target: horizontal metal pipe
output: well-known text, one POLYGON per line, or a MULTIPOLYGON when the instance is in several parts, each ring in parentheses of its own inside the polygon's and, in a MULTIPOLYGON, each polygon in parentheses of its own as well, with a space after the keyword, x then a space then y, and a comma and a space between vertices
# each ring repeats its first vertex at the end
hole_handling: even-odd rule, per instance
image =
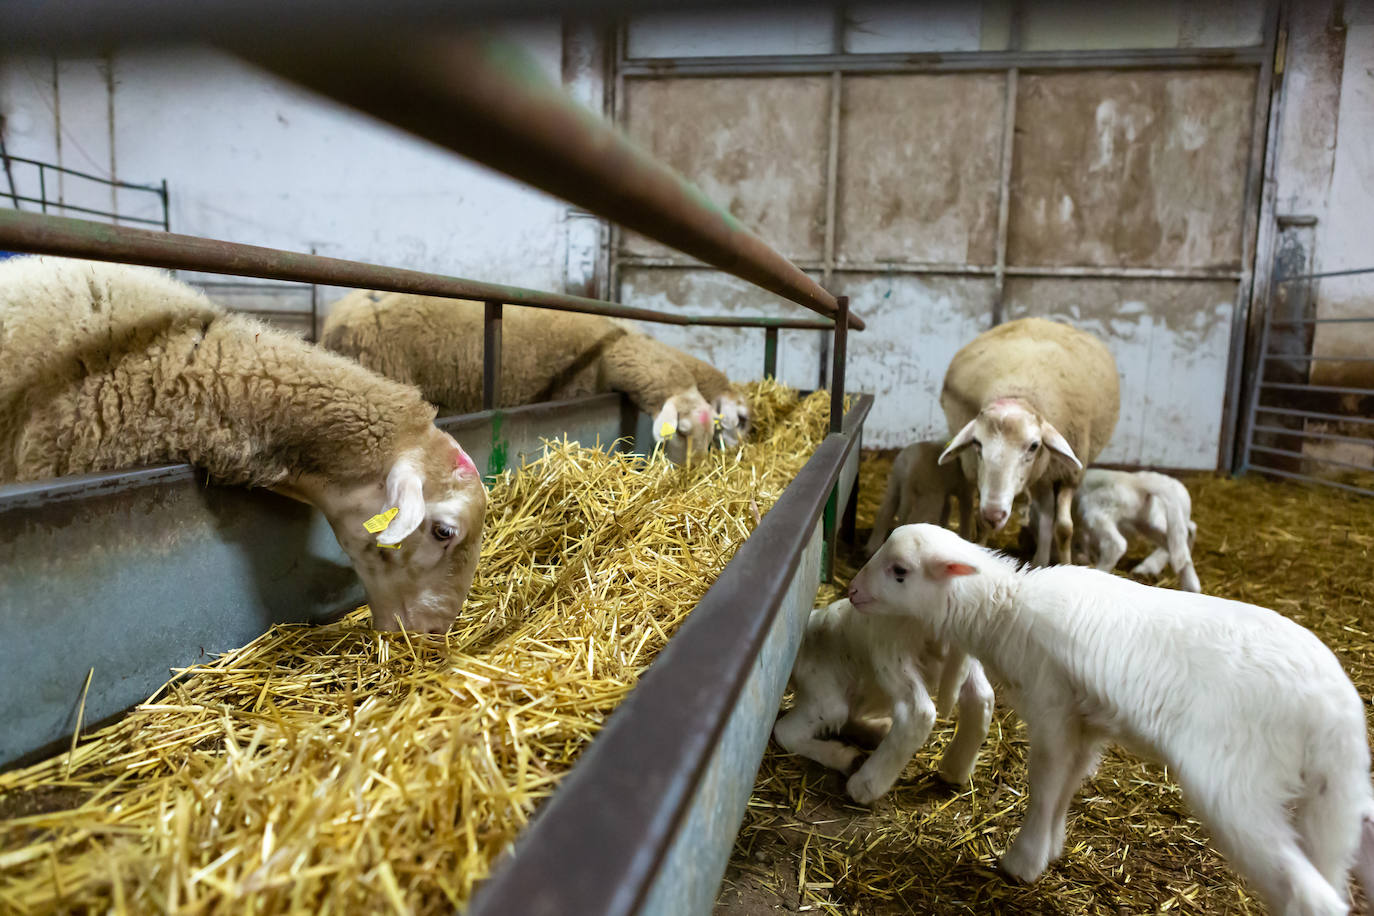
POLYGON ((1271 327, 1300 326, 1319 324, 1364 323, 1374 323, 1374 316, 1363 317, 1323 318, 1301 319, 1295 319, 1271 322, 1271 327))
POLYGON ((10 193, 5 195, 17 202, 24 202, 48 206, 56 209, 74 211, 90 215, 104 216, 131 222, 136 222, 150 225, 161 226, 164 222, 160 219, 151 219, 122 215, 110 211, 106 211, 55 201, 10 193))
POLYGON ((1007 265, 1004 272, 1010 276, 1122 279, 1150 279, 1204 281, 1234 281, 1243 279, 1245 275, 1242 271, 1225 270, 1117 267, 1113 266, 1023 266, 1007 265))
MULTIPOLYGON (((467 279, 209 239, 5 209, 0 209, 0 249, 147 265, 167 268, 484 301, 495 300, 511 305, 527 306, 684 326, 712 324, 723 326, 770 327, 781 319, 739 316, 688 316, 620 305, 595 299, 481 282, 467 279)), ((777 326, 830 328, 830 322, 811 320, 815 323, 777 326)))
POLYGON ((1279 284, 1302 280, 1349 276, 1374 273, 1374 267, 1312 273, 1278 278, 1274 283, 1279 284))
POLYGON ((1374 474, 1374 467, 1328 458, 1310 455, 1300 452, 1260 445, 1252 443, 1251 447, 1253 451, 1301 459, 1338 467, 1374 474))
POLYGON ((1296 409, 1257 405, 1256 412, 1264 412, 1307 419, 1341 422, 1349 422, 1365 424, 1374 424, 1374 417, 1354 416, 1307 411, 1296 409))
POLYGON ((1302 391, 1322 393, 1351 394, 1367 396, 1374 396, 1374 389, 1316 385, 1301 383, 1293 383, 1260 381, 1260 387, 1268 389, 1302 391))
MULTIPOLYGON (((831 318, 837 313, 834 296, 702 194, 700 190, 626 138, 623 133, 571 100, 516 43, 489 38, 423 35, 395 36, 389 30, 339 46, 316 43, 259 45, 239 49, 242 55, 267 69, 610 220, 831 318)), ((851 314, 851 327, 863 329, 863 321, 851 314)))
POLYGON ((1374 362, 1374 357, 1361 357, 1327 356, 1311 354, 1290 354, 1269 352, 1264 355, 1266 359, 1308 362, 1337 362, 1370 363, 1374 362))
POLYGON ((1301 429, 1278 427, 1266 425, 1257 425, 1252 428, 1256 432, 1264 432, 1287 436, 1294 436, 1304 439, 1344 442, 1368 446, 1374 446, 1374 438, 1350 436, 1301 429))
POLYGON ((710 57, 644 58, 627 60, 622 66, 623 75, 631 79, 661 79, 681 77, 803 75, 838 72, 846 74, 999 71, 1014 67, 1025 71, 1104 68, 1250 68, 1260 66, 1266 53, 1263 45, 1243 48, 1068 51, 984 51, 905 53, 784 55, 710 57))
POLYGON ((1262 465, 1252 465, 1248 469, 1254 472, 1269 475, 1275 475, 1286 478, 1339 489, 1346 491, 1368 496, 1374 496, 1374 490, 1317 477, 1287 471, 1262 465))
POLYGON ((108 185, 126 189, 146 191, 161 194, 161 186, 140 184, 108 178, 55 164, 18 156, 10 155, 6 157, 11 163, 21 163, 87 179, 108 185))
MULTIPOLYGON (((1196 269, 1146 268, 1068 265, 1062 266, 1023 266, 1007 265, 1004 270, 1005 275, 1024 277, 1201 281, 1237 281, 1244 278, 1244 272, 1231 270, 1219 271, 1196 269)), ((831 266, 834 272, 848 272, 884 274, 996 276, 996 265, 981 265, 950 262, 916 262, 864 261, 841 259, 831 266)), ((674 257, 621 255, 617 258, 620 268, 701 269, 704 265, 696 261, 674 257)), ((824 267, 824 261, 812 259, 800 259, 793 262, 804 270, 821 271, 824 267)))

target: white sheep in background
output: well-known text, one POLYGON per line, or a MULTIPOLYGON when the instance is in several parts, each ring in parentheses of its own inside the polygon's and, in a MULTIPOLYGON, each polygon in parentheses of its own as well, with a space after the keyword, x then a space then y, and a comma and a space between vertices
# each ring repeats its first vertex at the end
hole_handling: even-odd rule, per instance
POLYGON ((927 522, 947 525, 951 509, 951 501, 957 498, 963 512, 971 512, 971 489, 961 467, 953 463, 941 465, 939 460, 943 447, 941 443, 932 441, 915 443, 902 449, 895 458, 887 479, 883 499, 876 513, 873 529, 865 549, 870 557, 886 539, 893 527, 904 524, 927 522))
POLYGON ((928 737, 937 716, 948 716, 957 695, 958 717, 955 736, 942 757, 939 773, 947 781, 958 785, 969 781, 990 724, 995 698, 978 662, 924 634, 905 617, 887 617, 859 612, 846 599, 812 610, 791 678, 797 703, 775 726, 774 736, 783 749, 848 774, 861 751, 833 737, 848 725, 862 728, 889 717, 892 725, 876 749, 847 782, 847 793, 859 804, 871 804, 887 792, 928 737), (938 685, 939 708, 932 702, 927 685, 938 685))
MULTIPOLYGON (((677 350, 601 316, 511 306, 503 310, 500 408, 614 391, 623 392, 641 410, 653 417, 654 436, 672 460, 683 461, 689 452, 705 452, 714 436, 715 416, 677 350)), ((361 290, 347 295, 332 306, 321 333, 322 345, 392 379, 417 386, 426 398, 447 413, 469 413, 482 409, 484 304, 479 302, 361 290)))
POLYGON ((1202 590, 1189 552, 1195 542, 1196 526, 1191 520, 1191 500, 1186 487, 1174 478, 1151 471, 1129 472, 1090 467, 1085 473, 1074 499, 1073 511, 1076 537, 1081 536, 1088 555, 1096 555, 1096 569, 1112 571, 1128 548, 1129 537, 1138 535, 1157 545, 1157 549, 1133 569, 1133 573, 1144 576, 1158 576, 1167 562, 1179 577, 1181 588, 1195 593, 1202 590))
POLYGON ((154 269, 66 259, 27 257, 0 262, 0 483, 24 481, 173 461, 190 462, 221 483, 270 488, 320 508, 366 586, 375 626, 442 633, 459 614, 475 572, 487 499, 479 473, 456 441, 433 425, 434 411, 416 391, 247 317, 226 313, 193 289, 154 269))
POLYGON ((1069 803, 1078 786, 1095 768, 1102 746, 1110 741, 1165 764, 1218 847, 1277 914, 1345 914, 1351 866, 1367 892, 1374 890, 1374 805, 1364 703, 1334 655, 1309 630, 1270 610, 1230 600, 1149 586, 1081 566, 1019 570, 1012 562, 934 525, 900 527, 853 581, 849 595, 855 606, 875 613, 908 614, 914 626, 979 658, 994 681, 1005 686, 1030 735, 1028 811, 1021 830, 1002 860, 1003 869, 1022 880, 1032 881, 1063 852, 1069 803))
MULTIPOLYGON (((953 437, 940 460, 945 463, 960 453, 967 478, 977 483, 982 521, 993 530, 1000 530, 1009 518, 1015 497, 1025 490, 1039 510, 1035 564, 1049 564, 1052 536, 1061 562, 1071 563, 1072 498, 1084 465, 1095 459, 1110 439, 1119 415, 1119 379, 1115 361, 1106 346, 1092 335, 1062 323, 1036 318, 1026 318, 1002 324, 978 336, 954 355, 939 397, 953 437)), ((961 511, 961 533, 974 537, 972 512, 961 511)))

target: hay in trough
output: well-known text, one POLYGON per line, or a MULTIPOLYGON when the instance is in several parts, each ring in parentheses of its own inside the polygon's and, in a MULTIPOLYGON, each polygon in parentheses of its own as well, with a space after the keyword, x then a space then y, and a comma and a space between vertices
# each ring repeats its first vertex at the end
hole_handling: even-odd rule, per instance
MULTIPOLYGON (((717 906, 717 916, 799 911, 840 914, 1083 914, 1119 916, 1153 913, 1258 914, 1265 912, 1215 850, 1164 770, 1113 749, 1074 799, 1065 856, 1032 886, 1016 886, 996 873, 996 856, 1006 849, 1025 812, 1027 746, 1024 728, 1000 702, 972 787, 955 789, 940 783, 933 770, 953 728, 944 719, 889 795, 870 811, 847 801, 842 775, 769 745, 717 906)), ((1250 478, 1232 480, 1200 475, 1187 479, 1199 528, 1194 560, 1205 592, 1273 607, 1312 629, 1334 650, 1366 700, 1374 691, 1374 585, 1370 573, 1374 552, 1373 501, 1331 489, 1250 478)), ((885 457, 865 459, 861 471, 859 526, 870 525, 892 460, 885 457)), ((833 600, 857 569, 851 561, 837 569, 838 586, 823 588, 818 600, 833 600)), ((1120 568, 1127 569, 1147 553, 1136 544, 1120 568)), ((1015 553, 1015 531, 996 544, 1015 553)))
POLYGON ((362 609, 334 626, 276 626, 247 646, 184 672, 145 706, 40 765, 0 775, 0 912, 71 910, 309 913, 440 912, 462 904, 575 760, 826 434, 828 395, 800 398, 787 388, 764 382, 754 392, 758 437, 738 454, 709 456, 687 468, 558 442, 518 475, 505 474, 492 488, 482 558, 463 622, 444 638, 373 632, 362 609))

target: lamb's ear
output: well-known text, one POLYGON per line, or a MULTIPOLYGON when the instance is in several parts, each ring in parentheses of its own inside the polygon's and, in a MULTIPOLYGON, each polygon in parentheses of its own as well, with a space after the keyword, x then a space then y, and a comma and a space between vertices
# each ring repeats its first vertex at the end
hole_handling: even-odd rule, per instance
POLYGON ((928 578, 938 582, 945 582, 953 578, 975 574, 979 571, 973 566, 965 562, 948 557, 936 556, 929 556, 923 562, 923 567, 928 578))
POLYGON ((1042 422, 1041 427, 1042 442, 1063 460, 1070 464, 1075 468, 1081 470, 1083 466, 1066 439, 1048 422, 1042 422))
POLYGON ((960 451, 972 444, 977 416, 969 421, 949 443, 938 459, 938 464, 943 465, 947 463, 960 451))
POLYGON ((387 527, 376 535, 377 544, 396 545, 419 527, 426 517, 426 506, 423 493, 423 478, 416 462, 408 455, 397 460, 388 474, 386 482, 387 503, 382 512, 389 512, 392 507, 398 510, 387 527))
POLYGON ((480 476, 474 462, 451 435, 445 433, 452 447, 450 455, 453 467, 453 476, 460 478, 467 476, 480 476))
POLYGON ((677 432, 679 427, 678 412, 674 403, 670 399, 663 406, 660 412, 653 420, 653 435, 656 443, 672 438, 677 432))

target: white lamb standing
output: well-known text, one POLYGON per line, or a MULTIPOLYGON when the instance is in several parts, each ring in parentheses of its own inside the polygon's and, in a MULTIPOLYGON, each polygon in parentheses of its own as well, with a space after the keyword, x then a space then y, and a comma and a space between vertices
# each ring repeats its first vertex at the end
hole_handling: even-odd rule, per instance
MULTIPOLYGON (((513 307, 504 309, 500 408, 613 391, 624 392, 638 408, 653 417, 653 435, 670 459, 681 462, 692 452, 705 453, 715 435, 715 416, 678 350, 606 317, 544 309, 513 307)), ((397 381, 417 386, 427 400, 450 412, 467 413, 482 409, 484 304, 465 300, 359 290, 333 304, 321 333, 321 345, 397 381)))
POLYGON ((57 258, 23 257, 0 262, 0 478, 0 484, 167 462, 191 462, 220 483, 268 488, 315 506, 325 515, 366 588, 376 627, 444 632, 460 612, 476 569, 487 499, 479 472, 454 439, 433 425, 434 411, 416 391, 245 316, 226 313, 194 289, 150 268, 57 258))
POLYGON ((925 522, 946 525, 951 513, 951 501, 957 498, 962 511, 971 511, 971 489, 962 469, 957 463, 940 464, 939 459, 943 448, 942 443, 932 441, 915 443, 904 448, 897 454, 887 479, 883 499, 875 517, 874 527, 865 549, 870 557, 886 539, 892 528, 898 525, 925 522))
POLYGON ((900 527, 853 581, 849 596, 856 607, 912 617, 912 623, 981 660, 994 681, 1005 686, 1030 735, 1028 812, 1001 865, 1015 877, 1031 882, 1063 852, 1070 799, 1084 778, 1094 771, 1103 744, 1112 741, 1167 765, 1217 846, 1275 913, 1294 915, 1348 913, 1348 877, 1353 866, 1365 892, 1374 890, 1374 805, 1364 703, 1334 655, 1310 631, 1271 610, 1221 598, 1153 587, 1095 570, 1068 566, 1023 571, 1001 556, 933 525, 900 527))
POLYGON ((783 749, 848 774, 861 751, 833 737, 847 728, 869 731, 890 718, 891 726, 873 753, 848 779, 846 790, 854 801, 867 806, 888 792, 916 751, 925 744, 937 716, 948 716, 957 699, 958 716, 955 736, 942 757, 939 772, 944 780, 958 785, 969 781, 990 724, 994 702, 993 692, 978 662, 925 634, 906 617, 888 617, 860 612, 845 598, 812 611, 791 677, 797 703, 775 726, 774 736, 783 749), (932 702, 927 685, 938 685, 939 707, 932 702))
POLYGON ((1147 471, 1129 472, 1089 467, 1075 496, 1073 511, 1076 537, 1081 533, 1087 555, 1096 557, 1096 569, 1112 571, 1126 551, 1131 536, 1142 536, 1157 545, 1156 549, 1131 571, 1142 576, 1158 576, 1168 563, 1179 577, 1181 588, 1195 593, 1202 590, 1191 556, 1191 549, 1195 541, 1196 525, 1191 520, 1191 500, 1185 485, 1168 475, 1147 471))
MULTIPOLYGON (((1035 565, 1050 563, 1052 536, 1060 562, 1072 563, 1072 497, 1085 465, 1095 459, 1109 441, 1119 415, 1119 376, 1113 356, 1099 338, 1063 323, 1037 318, 1022 318, 985 331, 955 354, 947 371, 939 399, 953 437, 939 460, 944 463, 959 455, 968 479, 978 487, 981 519, 987 529, 1000 530, 1010 517, 1016 496, 1025 491, 1038 509, 1035 565)), ((973 513, 961 510, 961 533, 974 537, 973 513)))

